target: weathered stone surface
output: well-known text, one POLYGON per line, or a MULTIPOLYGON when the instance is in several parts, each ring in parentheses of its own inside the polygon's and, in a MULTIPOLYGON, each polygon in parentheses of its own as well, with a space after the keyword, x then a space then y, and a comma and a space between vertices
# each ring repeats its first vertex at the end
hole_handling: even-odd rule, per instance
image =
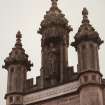
POLYGON ((37 104, 31 104, 34 105, 80 105, 80 102, 79 95, 77 94, 73 95, 70 95, 62 97, 56 98, 52 100, 47 100, 46 102, 42 102, 37 104))
POLYGON ((76 48, 78 55, 77 73, 76 71, 75 73, 73 67, 69 67, 68 64, 68 58, 69 36, 69 32, 72 31, 72 27, 68 25, 68 21, 62 13, 60 9, 58 8, 57 3, 58 0, 50 0, 52 1, 52 5, 50 9, 46 14, 44 17, 44 19, 41 23, 41 27, 38 32, 42 35, 41 44, 42 50, 42 54, 41 56, 42 60, 41 65, 40 74, 41 75, 36 78, 36 82, 35 86, 33 83, 33 79, 27 79, 27 71, 29 71, 32 65, 30 61, 28 60, 28 56, 25 52, 25 51, 22 47, 21 40, 21 36, 22 38, 20 31, 17 33, 16 38, 16 42, 15 46, 12 50, 8 57, 4 60, 5 64, 3 67, 8 70, 8 78, 7 93, 5 97, 6 99, 6 105, 105 105, 105 79, 102 79, 102 76, 100 72, 99 61, 98 51, 99 47, 103 42, 99 36, 99 35, 92 26, 88 18, 88 12, 86 8, 83 9, 82 13, 83 17, 82 24, 79 29, 76 35, 75 36, 75 40, 76 41, 71 44, 76 48))
POLYGON ((76 82, 68 83, 67 84, 52 88, 37 92, 26 95, 23 97, 23 103, 26 105, 27 104, 36 103, 40 101, 45 101, 53 98, 57 98, 56 97, 68 94, 75 92, 76 92, 79 86, 79 85, 78 81, 74 81, 76 82))
POLYGON ((104 105, 103 102, 103 96, 102 92, 103 94, 102 88, 95 86, 88 86, 84 88, 80 91, 80 105, 87 105, 85 104, 90 105, 104 105))

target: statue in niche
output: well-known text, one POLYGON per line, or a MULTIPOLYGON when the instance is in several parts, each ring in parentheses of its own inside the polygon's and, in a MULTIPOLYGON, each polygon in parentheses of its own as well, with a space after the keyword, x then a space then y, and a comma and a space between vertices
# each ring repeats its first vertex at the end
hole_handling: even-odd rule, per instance
POLYGON ((49 48, 48 61, 48 69, 49 73, 51 76, 57 73, 55 73, 56 71, 57 66, 56 59, 57 61, 56 56, 56 49, 54 48, 54 44, 52 43, 50 43, 49 48))

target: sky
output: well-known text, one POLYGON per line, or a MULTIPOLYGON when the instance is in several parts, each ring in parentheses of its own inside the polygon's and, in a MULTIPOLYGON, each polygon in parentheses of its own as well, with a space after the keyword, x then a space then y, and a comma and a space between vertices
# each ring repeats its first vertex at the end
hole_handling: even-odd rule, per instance
MULTIPOLYGON (((6 92, 7 84, 7 74, 8 72, 4 69, 2 69, 2 65, 4 64, 4 60, 8 55, 14 46, 16 38, 15 37, 18 30, 20 30, 23 36, 22 40, 23 46, 26 52, 29 56, 29 59, 33 62, 34 66, 31 71, 31 72, 28 73, 28 78, 34 78, 34 82, 36 76, 40 74, 39 73, 41 65, 41 44, 40 39, 41 41, 41 35, 37 34, 37 31, 40 26, 40 22, 42 21, 47 9, 48 11, 51 5, 51 0, 0 0, 0 105, 6 105, 4 98, 6 92)), ((70 24, 73 28, 73 32, 70 33, 70 42, 74 41, 74 36, 76 33, 81 23, 82 17, 81 12, 84 6, 85 7, 87 8, 89 12, 89 16, 90 22, 92 25, 100 35, 101 39, 103 39, 105 42, 105 11, 104 13, 105 7, 105 0, 59 0, 58 5, 59 7, 65 15, 69 22, 69 26, 70 24)), ((105 44, 102 44, 99 51, 100 65, 100 70, 104 77, 105 77, 105 51, 105 44)), ((71 66, 74 66, 76 72, 77 58, 77 54, 74 48, 70 46, 69 47, 69 58, 68 58, 70 67, 71 66)))

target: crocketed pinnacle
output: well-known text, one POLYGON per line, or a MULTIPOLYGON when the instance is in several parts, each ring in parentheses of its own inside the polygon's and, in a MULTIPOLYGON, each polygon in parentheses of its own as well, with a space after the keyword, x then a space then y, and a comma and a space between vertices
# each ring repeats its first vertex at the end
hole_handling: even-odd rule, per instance
POLYGON ((95 30, 90 23, 89 19, 88 18, 88 10, 85 8, 84 7, 82 13, 83 17, 82 24, 80 26, 77 33, 76 34, 74 38, 75 38, 75 42, 71 42, 73 43, 70 45, 77 47, 78 44, 82 41, 86 41, 90 40, 93 41, 99 45, 103 43, 103 42, 100 38, 98 32, 96 31, 95 30))
POLYGON ((49 10, 49 11, 46 12, 46 15, 44 15, 44 19, 43 20, 41 23, 41 27, 39 28, 38 33, 43 34, 45 29, 47 29, 49 27, 56 25, 56 26, 65 27, 66 30, 67 28, 67 31, 72 31, 71 25, 70 27, 68 24, 68 20, 66 19, 64 13, 63 15, 61 11, 58 7, 57 2, 59 0, 51 0, 52 2, 52 4, 49 10))
POLYGON ((24 65, 27 69, 28 70, 32 70, 29 68, 32 68, 30 67, 34 65, 31 63, 32 62, 28 60, 28 55, 24 52, 26 51, 22 48, 22 44, 21 41, 22 35, 20 31, 18 31, 16 35, 16 40, 15 47, 11 49, 13 50, 10 52, 8 57, 6 57, 5 61, 4 59, 5 65, 4 64, 3 68, 8 69, 9 66, 13 64, 16 64, 14 65, 19 64, 20 64, 24 65))
POLYGON ((89 21, 88 16, 88 10, 85 8, 84 7, 82 13, 83 17, 82 24, 80 26, 76 35, 75 34, 75 39, 78 40, 84 37, 88 36, 89 37, 93 37, 97 35, 98 37, 98 34, 92 26, 89 21))
POLYGON ((79 39, 77 38, 83 37, 87 37, 85 36, 92 37, 97 35, 98 37, 98 34, 95 30, 90 23, 89 19, 88 18, 88 10, 85 8, 84 7, 82 13, 83 17, 82 24, 81 24, 77 33, 75 37, 75 38, 79 39))

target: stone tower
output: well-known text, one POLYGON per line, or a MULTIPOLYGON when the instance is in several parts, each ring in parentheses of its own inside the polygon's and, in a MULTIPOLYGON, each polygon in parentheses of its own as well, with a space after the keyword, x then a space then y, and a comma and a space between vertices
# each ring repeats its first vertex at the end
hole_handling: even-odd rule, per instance
POLYGON ((8 57, 3 61, 5 61, 5 65, 3 66, 6 70, 7 68, 8 74, 7 89, 7 93, 5 97, 6 99, 6 105, 23 105, 23 95, 26 88, 27 70, 28 71, 30 71, 30 67, 32 66, 31 62, 28 60, 28 56, 29 55, 25 54, 25 50, 22 48, 21 39, 22 35, 21 34, 19 30, 17 34, 16 35, 16 39, 17 37, 16 42, 15 47, 14 47, 9 55, 9 57, 8 57))
POLYGON ((42 47, 42 66, 41 70, 42 82, 42 87, 47 87, 53 85, 59 84, 60 83, 64 83, 62 82, 67 81, 65 74, 67 74, 66 71, 68 64, 68 55, 69 37, 69 32, 73 30, 72 29, 69 25, 68 27, 68 22, 66 18, 65 19, 64 14, 62 14, 60 9, 58 8, 57 3, 58 0, 50 0, 52 1, 52 5, 49 11, 48 10, 45 16, 44 15, 44 19, 41 23, 41 27, 38 32, 42 35, 41 43, 42 47))
POLYGON ((88 12, 86 8, 84 8, 82 12, 83 17, 82 24, 79 29, 77 34, 75 36, 75 42, 72 43, 72 47, 73 45, 76 49, 78 54, 78 71, 79 75, 80 89, 80 105, 103 105, 103 92, 101 87, 102 81, 102 76, 100 72, 99 63, 99 58, 98 51, 99 47, 103 42, 100 38, 98 33, 95 30, 90 24, 88 18, 88 12))
POLYGON ((77 33, 74 38, 75 38, 75 40, 71 45, 76 49, 78 56, 77 72, 74 72, 74 71, 73 67, 68 66, 68 58, 69 36, 69 32, 72 31, 72 27, 68 25, 68 21, 62 13, 60 9, 58 8, 57 3, 58 0, 51 0, 52 4, 50 10, 46 12, 46 15, 45 15, 38 32, 42 35, 41 42, 42 53, 41 56, 41 64, 40 75, 36 77, 36 84, 33 84, 33 79, 27 79, 27 71, 30 71, 30 69, 32 65, 30 61, 28 60, 28 56, 29 55, 25 54, 25 51, 22 47, 21 40, 21 36, 22 38, 20 31, 17 33, 16 38, 16 42, 15 46, 12 50, 8 57, 5 60, 5 65, 3 66, 8 72, 8 80, 7 93, 5 97, 6 99, 7 104, 5 105, 105 105, 105 79, 102 78, 102 75, 100 71, 99 62, 99 58, 98 51, 100 46, 103 42, 99 36, 99 35, 92 26, 88 18, 88 12, 86 8, 84 8, 82 12, 83 18, 82 23, 77 33))

